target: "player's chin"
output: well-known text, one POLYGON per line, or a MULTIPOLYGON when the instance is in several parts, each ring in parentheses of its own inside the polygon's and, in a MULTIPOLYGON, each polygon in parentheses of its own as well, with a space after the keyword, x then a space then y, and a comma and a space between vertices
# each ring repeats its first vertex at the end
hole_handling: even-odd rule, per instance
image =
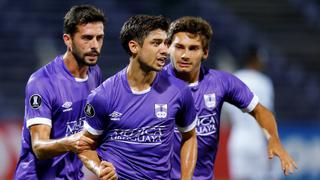
POLYGON ((153 69, 156 71, 161 71, 163 69, 164 65, 156 65, 156 67, 155 65, 153 69))
POLYGON ((89 57, 91 58, 87 58, 85 61, 86 65, 91 66, 92 66, 96 65, 98 61, 98 57, 89 57))
POLYGON ((183 67, 177 66, 179 67, 176 67, 177 72, 182 73, 190 73, 191 71, 192 70, 188 67, 183 67))

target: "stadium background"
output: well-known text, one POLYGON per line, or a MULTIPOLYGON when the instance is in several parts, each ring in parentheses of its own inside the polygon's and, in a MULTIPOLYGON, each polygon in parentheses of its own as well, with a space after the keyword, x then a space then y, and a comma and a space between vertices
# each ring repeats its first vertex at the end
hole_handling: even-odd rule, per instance
MULTIPOLYGON (((62 1, 46 0, 13 1, 5 0, 0 0, 0 57, 0 163, 0 179, 11 179, 16 164, 20 146, 20 134, 24 108, 24 90, 28 77, 37 69, 47 63, 57 55, 65 52, 65 46, 62 39, 63 16, 72 5, 85 3, 89 3, 98 7, 103 10, 108 18, 108 22, 106 26, 106 37, 99 64, 106 78, 123 68, 128 63, 128 57, 122 49, 119 40, 119 32, 124 21, 134 14, 162 14, 173 20, 178 17, 187 15, 200 16, 209 21, 215 30, 209 59, 206 63, 210 67, 223 69, 231 71, 241 67, 243 63, 241 59, 244 51, 252 44, 256 44, 263 49, 268 60, 265 73, 271 77, 275 86, 275 110, 281 137, 285 146, 294 157, 299 165, 299 169, 293 176, 284 177, 278 172, 281 179, 320 179, 320 107, 319 103, 320 99, 320 0, 314 0, 194 0, 139 0, 135 1, 127 0, 82 1, 66 0, 62 1)), ((228 169, 225 152, 222 147, 218 163, 217 179, 228 179, 228 169)), ((222 142, 226 143, 229 130, 227 126, 222 132, 223 136, 222 142)))

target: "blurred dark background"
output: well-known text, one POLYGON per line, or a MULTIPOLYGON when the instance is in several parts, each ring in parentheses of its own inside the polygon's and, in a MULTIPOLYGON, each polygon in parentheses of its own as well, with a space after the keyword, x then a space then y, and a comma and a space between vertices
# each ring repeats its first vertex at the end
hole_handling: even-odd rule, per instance
MULTIPOLYGON (((314 0, 183 0, 126 0, 82 1, 66 0, 62 1, 54 0, 30 0, 26 1, 20 0, 0 0, 0 57, 0 121, 3 125, 10 121, 17 121, 22 122, 24 113, 24 89, 29 77, 33 72, 53 59, 56 55, 65 53, 66 48, 62 39, 63 17, 72 5, 86 3, 94 5, 103 10, 108 18, 106 26, 106 36, 99 64, 103 71, 105 78, 109 77, 126 66, 129 58, 120 45, 119 34, 122 24, 131 16, 137 14, 144 14, 165 15, 172 20, 185 15, 200 16, 210 22, 213 27, 214 33, 209 59, 206 63, 209 67, 222 69, 231 71, 241 67, 243 63, 242 57, 245 51, 253 44, 259 46, 265 54, 267 61, 266 74, 270 76, 274 83, 275 89, 275 113, 280 126, 291 124, 309 124, 319 132, 320 114, 320 0, 314 0)), ((320 142, 316 140, 316 150, 320 150, 320 142)), ((315 170, 320 171, 320 167, 318 163, 315 170)))
POLYGON ((148 0, 131 1, 127 0, 118 1, 114 0, 100 1, 67 1, 40 0, 18 1, 0 0, 1 23, 0 34, 0 50, 1 56, 0 67, 0 115, 1 119, 23 116, 24 105, 24 90, 28 77, 37 69, 51 60, 58 54, 64 53, 66 48, 62 39, 63 16, 72 5, 82 3, 89 3, 95 5, 103 10, 108 18, 104 48, 99 62, 106 78, 124 67, 128 62, 128 57, 123 51, 118 37, 120 29, 124 21, 133 14, 163 14, 173 20, 178 17, 187 15, 200 16, 209 21, 213 25, 214 35, 209 60, 206 64, 213 68, 220 68, 216 65, 230 61, 240 68, 242 64, 241 56, 248 46, 254 43, 264 49, 268 56, 266 72, 273 80, 276 92, 275 107, 278 119, 282 121, 315 121, 320 119, 320 108, 319 104, 320 96, 320 7, 319 1, 285 0, 203 0, 199 1, 193 0, 178 0, 172 1, 156 0, 152 1, 148 0))

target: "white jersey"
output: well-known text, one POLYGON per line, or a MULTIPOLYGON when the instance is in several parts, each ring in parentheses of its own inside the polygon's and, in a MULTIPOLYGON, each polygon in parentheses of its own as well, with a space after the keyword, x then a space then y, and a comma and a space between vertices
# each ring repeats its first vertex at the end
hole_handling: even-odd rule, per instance
MULTIPOLYGON (((267 151, 267 142, 260 127, 254 118, 249 113, 244 113, 239 109, 229 104, 225 104, 224 107, 228 114, 232 124, 231 134, 228 143, 228 147, 230 171, 232 179, 268 179, 269 165, 267 151)), ((243 69, 234 74, 249 87, 253 93, 257 95, 260 103, 272 111, 273 110, 274 94, 272 81, 265 75, 255 70, 243 69)))

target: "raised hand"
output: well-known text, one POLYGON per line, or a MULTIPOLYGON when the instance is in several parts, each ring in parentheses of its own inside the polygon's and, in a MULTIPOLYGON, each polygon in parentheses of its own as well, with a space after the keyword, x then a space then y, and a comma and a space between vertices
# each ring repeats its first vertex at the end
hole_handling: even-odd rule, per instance
POLYGON ((281 144, 279 140, 272 138, 270 138, 269 141, 268 147, 268 151, 269 159, 271 159, 275 156, 274 155, 278 156, 281 162, 282 170, 283 170, 285 175, 289 175, 289 173, 293 173, 296 168, 297 170, 297 165, 295 161, 293 159, 286 151, 281 144))

